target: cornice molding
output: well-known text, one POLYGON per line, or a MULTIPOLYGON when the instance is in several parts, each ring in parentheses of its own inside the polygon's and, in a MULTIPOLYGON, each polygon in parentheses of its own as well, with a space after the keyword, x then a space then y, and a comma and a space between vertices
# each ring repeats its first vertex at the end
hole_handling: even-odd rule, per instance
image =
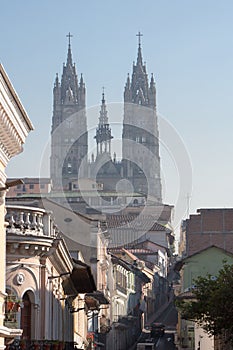
POLYGON ((24 139, 24 140, 20 137, 19 133, 14 126, 13 121, 12 123, 12 118, 9 117, 5 111, 2 105, 0 100, 0 146, 1 152, 6 161, 8 162, 10 158, 19 153, 22 151, 22 145, 25 141, 26 135, 24 139))
POLYGON ((5 71, 2 65, 0 63, 0 141, 0 159, 5 167, 6 166, 10 158, 23 151, 22 147, 25 142, 27 136, 30 131, 33 130, 33 126, 30 121, 5 71))
MULTIPOLYGON (((6 183, 7 176, 4 171, 3 172, 0 168, 0 187, 5 187, 5 183, 6 183)), ((0 162, 4 160, 2 156, 1 151, 0 152, 0 162)))
POLYGON ((54 240, 54 242, 55 248, 53 254, 49 256, 49 258, 54 266, 57 270, 58 271, 63 271, 72 272, 73 266, 72 258, 71 257, 66 245, 65 241, 61 238, 54 240))
POLYGON ((2 93, 4 90, 7 95, 9 97, 11 104, 11 106, 12 110, 14 105, 14 109, 16 112, 15 114, 21 119, 21 123, 23 123, 27 131, 28 132, 34 129, 34 128, 22 104, 7 74, 2 65, 1 63, 0 66, 0 81, 3 89, 3 90, 1 88, 2 93))

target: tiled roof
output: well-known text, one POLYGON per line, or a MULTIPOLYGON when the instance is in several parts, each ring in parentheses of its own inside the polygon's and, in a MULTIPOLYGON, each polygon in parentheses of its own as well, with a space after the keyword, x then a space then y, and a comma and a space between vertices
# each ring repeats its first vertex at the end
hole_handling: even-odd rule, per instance
POLYGON ((135 242, 149 232, 158 236, 158 243, 165 245, 164 244, 166 240, 164 237, 167 233, 172 231, 166 229, 166 227, 156 222, 155 218, 153 216, 133 215, 106 215, 106 222, 108 233, 110 234, 111 238, 110 246, 125 246, 131 243, 135 242), (164 236, 161 239, 161 233, 164 236))
MULTIPOLYGON (((35 178, 27 177, 29 178, 25 177, 27 178, 22 178, 24 184, 49 184, 51 183, 51 179, 49 178, 35 178)), ((13 181, 17 179, 18 178, 9 178, 7 179, 10 183, 10 181, 13 181)))
POLYGON ((107 215, 106 219, 108 228, 111 229, 111 228, 130 229, 146 231, 166 231, 167 229, 166 227, 162 225, 157 222, 155 217, 148 215, 149 216, 142 215, 138 215, 134 214, 136 215, 107 215))
POLYGON ((150 282, 150 280, 146 274, 139 269, 132 263, 126 261, 120 257, 117 256, 113 254, 111 254, 112 260, 113 263, 122 265, 124 268, 134 273, 144 282, 146 283, 150 282))

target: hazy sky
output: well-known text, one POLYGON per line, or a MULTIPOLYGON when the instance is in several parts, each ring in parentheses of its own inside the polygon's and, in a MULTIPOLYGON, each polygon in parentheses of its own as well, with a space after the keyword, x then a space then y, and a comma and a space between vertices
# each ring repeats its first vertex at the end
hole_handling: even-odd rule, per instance
MULTIPOLYGON (((167 150, 166 140, 175 136, 168 132, 162 135, 161 157, 164 187, 164 202, 176 205, 178 193, 182 184, 181 177, 185 178, 187 168, 192 165, 192 191, 184 189, 191 196, 190 212, 194 213, 198 207, 233 207, 233 186, 232 182, 233 166, 233 1, 197 0, 152 0, 146 1, 117 0, 83 1, 75 0, 63 1, 57 0, 39 1, 13 0, 1 2, 0 59, 28 114, 35 128, 27 139, 23 153, 11 160, 7 172, 9 177, 39 176, 43 150, 49 140, 52 114, 52 91, 56 73, 61 76, 62 66, 67 56, 67 33, 71 31, 73 60, 76 64, 79 77, 83 73, 87 94, 87 108, 96 108, 96 125, 98 121, 98 113, 102 90, 102 86, 105 86, 107 104, 122 103, 124 86, 128 72, 132 73, 132 65, 137 53, 137 40, 136 33, 140 30, 143 34, 142 40, 143 58, 146 62, 148 74, 154 73, 157 91, 157 110, 171 124, 175 135, 183 141, 185 151, 189 154, 190 165, 186 160, 177 167, 176 150, 167 150), (182 177, 179 172, 179 166, 183 172, 182 177)), ((182 203, 187 203, 186 195, 182 193, 182 203)), ((110 122, 115 122, 109 112, 110 122)))

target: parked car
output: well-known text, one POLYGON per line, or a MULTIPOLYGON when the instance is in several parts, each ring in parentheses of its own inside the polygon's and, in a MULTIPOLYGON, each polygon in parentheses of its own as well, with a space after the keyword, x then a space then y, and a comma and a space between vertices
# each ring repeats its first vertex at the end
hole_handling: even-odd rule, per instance
POLYGON ((165 325, 161 323, 157 323, 155 322, 151 324, 151 337, 154 338, 163 336, 165 332, 165 325))

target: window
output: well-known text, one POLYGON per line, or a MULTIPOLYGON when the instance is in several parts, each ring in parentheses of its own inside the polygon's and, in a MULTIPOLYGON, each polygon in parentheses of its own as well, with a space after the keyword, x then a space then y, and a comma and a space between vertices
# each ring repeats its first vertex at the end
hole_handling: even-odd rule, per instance
POLYGON ((142 143, 146 143, 146 137, 144 136, 142 136, 142 143))
POLYGON ((67 128, 70 129, 72 128, 72 119, 71 121, 70 119, 66 121, 67 128))
POLYGON ((72 165, 70 161, 69 161, 67 165, 67 169, 68 173, 72 173, 72 165))
POLYGON ((34 189, 34 184, 30 184, 29 187, 29 189, 34 189))

